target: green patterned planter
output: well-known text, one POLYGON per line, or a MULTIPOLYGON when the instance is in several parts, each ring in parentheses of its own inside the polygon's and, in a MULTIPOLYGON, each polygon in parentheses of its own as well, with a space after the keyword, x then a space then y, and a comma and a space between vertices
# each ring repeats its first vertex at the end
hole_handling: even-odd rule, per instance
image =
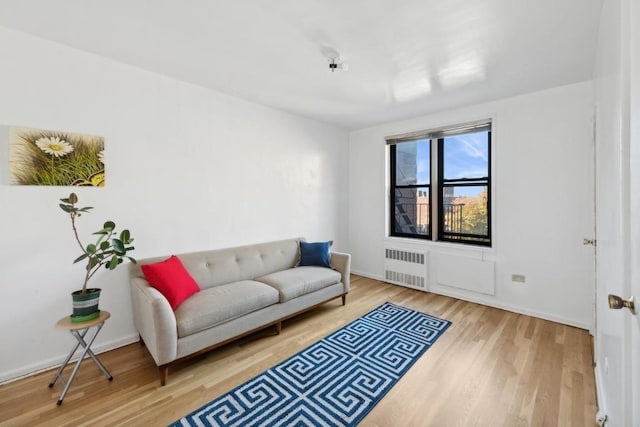
POLYGON ((86 294, 82 294, 81 289, 72 293, 73 307, 73 313, 71 316, 71 322, 84 322, 99 317, 100 311, 98 308, 101 289, 97 288, 89 288, 86 294))

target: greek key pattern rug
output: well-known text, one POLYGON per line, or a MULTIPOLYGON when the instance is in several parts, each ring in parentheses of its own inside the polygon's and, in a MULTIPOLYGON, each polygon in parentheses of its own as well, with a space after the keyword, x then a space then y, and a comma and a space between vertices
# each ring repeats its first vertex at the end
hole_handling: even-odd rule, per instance
POLYGON ((172 424, 172 426, 355 426, 426 351, 450 325, 450 322, 387 302, 379 307, 284 361, 172 424))

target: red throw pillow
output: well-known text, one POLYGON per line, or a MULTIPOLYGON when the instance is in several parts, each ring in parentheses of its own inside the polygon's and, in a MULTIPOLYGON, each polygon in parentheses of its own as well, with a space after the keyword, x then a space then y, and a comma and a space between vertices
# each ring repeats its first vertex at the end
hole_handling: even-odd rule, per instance
POLYGON ((141 265, 141 269, 147 280, 150 284, 164 295, 174 310, 187 298, 200 290, 199 286, 186 270, 178 257, 173 255, 166 260, 152 264, 141 265))

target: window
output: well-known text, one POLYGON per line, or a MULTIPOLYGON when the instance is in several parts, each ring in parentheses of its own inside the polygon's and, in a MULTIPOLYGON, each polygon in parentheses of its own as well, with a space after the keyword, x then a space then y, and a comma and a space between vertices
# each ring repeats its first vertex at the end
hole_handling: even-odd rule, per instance
POLYGON ((430 160, 431 144, 429 139, 420 139, 393 146, 391 151, 392 173, 392 191, 394 203, 395 219, 393 228, 394 235, 411 237, 416 236, 430 238, 431 234, 430 209, 431 192, 430 188, 431 172, 431 164, 430 160))
POLYGON ((484 121, 475 123, 387 138, 390 149, 390 235, 396 236, 488 246, 491 245, 491 208, 490 204, 491 178, 490 164, 491 122, 484 121))

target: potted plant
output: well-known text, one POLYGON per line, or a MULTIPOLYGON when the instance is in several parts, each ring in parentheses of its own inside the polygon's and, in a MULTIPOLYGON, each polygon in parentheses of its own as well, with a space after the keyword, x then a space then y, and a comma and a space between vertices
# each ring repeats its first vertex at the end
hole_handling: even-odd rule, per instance
POLYGON ((77 207, 78 198, 75 193, 71 193, 68 198, 60 199, 62 203, 58 204, 62 210, 70 215, 71 223, 75 238, 82 251, 81 255, 72 262, 75 263, 86 261, 84 282, 81 289, 72 293, 73 307, 72 322, 81 322, 97 318, 100 312, 98 308, 99 298, 101 290, 97 288, 86 288, 90 278, 103 266, 109 270, 114 270, 126 258, 136 264, 135 259, 126 254, 135 249, 131 244, 133 240, 129 230, 125 229, 118 234, 116 230, 116 224, 112 221, 106 221, 101 229, 94 233, 97 237, 96 242, 85 245, 81 242, 76 225, 76 218, 80 217, 82 213, 88 213, 93 207, 77 207))

